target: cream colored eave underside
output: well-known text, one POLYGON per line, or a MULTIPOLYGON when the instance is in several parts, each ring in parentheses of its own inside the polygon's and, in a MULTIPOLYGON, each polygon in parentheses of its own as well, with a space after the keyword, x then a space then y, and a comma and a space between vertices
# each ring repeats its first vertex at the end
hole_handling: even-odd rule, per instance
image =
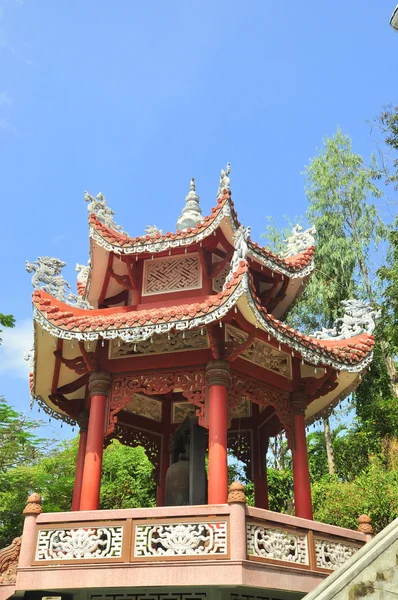
MULTIPOLYGON (((42 330, 40 326, 35 323, 35 387, 33 391, 33 395, 40 398, 52 409, 56 412, 63 414, 58 407, 54 406, 48 398, 51 389, 56 360, 54 354, 56 338, 47 332, 42 330)), ((338 378, 338 387, 328 394, 312 402, 306 410, 306 421, 312 421, 317 414, 322 413, 329 405, 333 405, 351 393, 359 382, 359 374, 340 371, 338 378)), ((76 380, 80 376, 61 363, 59 375, 58 388, 76 380)), ((63 356, 68 359, 72 359, 81 355, 77 342, 63 340, 63 356)), ((315 368, 305 363, 301 368, 301 377, 323 377, 319 368, 315 374, 315 368)), ((84 398, 85 392, 85 385, 77 391, 67 395, 68 399, 84 398)), ((90 342, 90 351, 94 351, 98 342, 90 342)))

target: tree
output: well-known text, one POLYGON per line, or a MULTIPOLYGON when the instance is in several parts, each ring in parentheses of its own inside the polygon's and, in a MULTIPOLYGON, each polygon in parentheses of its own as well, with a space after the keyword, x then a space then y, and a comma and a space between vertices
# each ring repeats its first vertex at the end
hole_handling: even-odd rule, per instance
MULTIPOLYGON (((2 327, 6 327, 11 328, 15 326, 15 320, 13 316, 11 315, 6 315, 2 313, 0 313, 0 326, 2 327)), ((0 337, 0 342, 2 341, 0 337)), ((0 332, 1 334, 1 329, 0 332)))

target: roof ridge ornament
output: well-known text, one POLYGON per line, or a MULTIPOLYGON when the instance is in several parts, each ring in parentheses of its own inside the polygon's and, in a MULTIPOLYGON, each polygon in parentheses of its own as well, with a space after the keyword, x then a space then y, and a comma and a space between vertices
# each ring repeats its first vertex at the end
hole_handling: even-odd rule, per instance
POLYGON ((333 328, 329 329, 325 328, 312 334, 312 337, 325 340, 342 340, 360 335, 364 333, 368 334, 372 334, 376 326, 378 320, 381 316, 381 311, 372 307, 371 305, 363 301, 355 299, 343 300, 341 304, 345 311, 343 316, 337 319, 334 324, 333 328))
POLYGON ((81 297, 68 291, 71 287, 61 274, 62 269, 66 266, 66 263, 56 258, 52 257, 42 256, 32 263, 26 260, 26 272, 33 273, 32 280, 32 285, 35 290, 42 290, 46 292, 57 300, 78 308, 90 309, 94 308, 86 301, 81 299, 81 297))
POLYGON ((248 243, 250 239, 250 227, 245 227, 241 225, 234 234, 233 238, 234 252, 231 261, 230 267, 230 271, 225 281, 224 286, 231 280, 234 274, 238 269, 240 265, 241 261, 247 261, 247 258, 249 251, 248 243))
POLYGON ((224 190, 226 190, 230 191, 230 180, 229 175, 231 171, 231 167, 230 162, 228 162, 225 170, 221 170, 219 185, 217 193, 217 198, 218 198, 223 194, 224 190))
POLYGON ((281 256, 285 258, 296 255, 304 251, 308 248, 315 245, 315 240, 316 228, 313 226, 303 231, 303 227, 299 224, 296 224, 293 228, 290 236, 283 241, 287 244, 285 252, 281 256))
POLYGON ((146 235, 155 236, 158 234, 162 235, 163 234, 162 229, 160 229, 155 225, 147 225, 145 229, 145 233, 146 235))
POLYGON ((196 192, 196 187, 194 178, 191 178, 190 185, 190 189, 188 194, 185 199, 186 203, 178 220, 176 226, 178 230, 182 230, 186 229, 190 227, 195 228, 199 222, 203 221, 202 211, 199 205, 199 197, 196 192))
POLYGON ((86 190, 84 196, 86 202, 88 202, 88 212, 95 215, 99 221, 108 227, 120 233, 120 234, 127 235, 127 233, 118 225, 114 221, 113 216, 115 213, 107 204, 106 198, 102 193, 98 193, 96 197, 91 196, 86 190))

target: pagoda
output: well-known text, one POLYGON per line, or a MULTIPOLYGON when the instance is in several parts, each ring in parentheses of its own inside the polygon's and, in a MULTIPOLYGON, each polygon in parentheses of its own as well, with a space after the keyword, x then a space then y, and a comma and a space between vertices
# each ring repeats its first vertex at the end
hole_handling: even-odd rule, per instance
POLYGON ((143 588, 158 594, 168 585, 166 596, 181 586, 201 587, 226 590, 233 583, 237 598, 239 585, 254 587, 253 598, 266 591, 289 590, 299 598, 350 556, 367 540, 365 534, 313 522, 305 426, 329 413, 333 407, 355 389, 372 358, 375 311, 355 299, 344 303, 344 314, 331 329, 305 336, 282 321, 303 291, 314 268, 314 229, 294 228, 281 257, 251 241, 249 228, 241 226, 231 198, 229 165, 221 172, 216 206, 203 218, 193 178, 175 233, 164 233, 155 226, 147 228, 146 235, 130 238, 117 224, 104 196, 86 195, 89 214, 90 257, 87 266, 77 265, 77 294, 72 293, 61 272, 65 262, 44 256, 26 266, 33 275, 34 349, 31 396, 50 416, 80 428, 72 511, 60 515, 42 514, 38 497, 29 502, 39 507, 31 524, 27 518, 23 538, 30 547, 21 552, 19 590, 58 590, 76 588, 73 569, 80 567, 78 588, 101 588, 97 599, 129 586, 129 598, 143 588), (143 446, 152 465, 157 487, 157 508, 101 512, 99 505, 103 448, 114 438, 129 446, 143 446), (269 439, 283 431, 292 454, 295 517, 269 512, 266 459, 269 439), (242 485, 233 483, 228 496, 228 453, 234 454, 245 466, 247 478, 254 482, 255 508, 246 507, 242 485), (87 567, 97 563, 95 584, 87 567), (167 577, 161 567, 167 558, 171 561, 167 577), (182 570, 182 558, 188 558, 191 571, 182 570), (138 567, 134 571, 120 571, 120 564, 138 567), (94 550, 80 548, 95 538, 94 550), (199 569, 205 559, 214 559, 206 563, 206 574, 199 569))

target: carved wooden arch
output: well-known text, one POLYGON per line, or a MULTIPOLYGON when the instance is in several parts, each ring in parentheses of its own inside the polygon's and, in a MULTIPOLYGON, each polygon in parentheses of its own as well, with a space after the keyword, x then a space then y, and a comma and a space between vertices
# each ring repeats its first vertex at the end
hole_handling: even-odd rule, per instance
POLYGON ((118 376, 113 378, 112 388, 110 396, 106 434, 108 436, 113 433, 116 424, 118 420, 118 414, 128 403, 132 398, 135 393, 143 393, 149 395, 165 394, 176 389, 181 390, 184 397, 198 408, 197 415, 202 421, 204 414, 205 390, 205 372, 203 368, 198 370, 157 372, 151 372, 146 374, 118 376))
POLYGON ((153 475, 155 482, 159 485, 160 473, 160 466, 162 442, 162 436, 158 434, 129 427, 126 427, 116 424, 115 429, 110 438, 119 440, 122 444, 133 448, 139 446, 143 447, 148 459, 154 468, 153 475))
POLYGON ((270 406, 274 408, 280 423, 285 431, 289 447, 292 449, 294 444, 293 434, 292 417, 289 394, 286 392, 281 392, 273 390, 260 382, 252 380, 241 375, 233 373, 230 380, 229 399, 229 409, 239 405, 246 397, 253 403, 266 407, 270 406))

